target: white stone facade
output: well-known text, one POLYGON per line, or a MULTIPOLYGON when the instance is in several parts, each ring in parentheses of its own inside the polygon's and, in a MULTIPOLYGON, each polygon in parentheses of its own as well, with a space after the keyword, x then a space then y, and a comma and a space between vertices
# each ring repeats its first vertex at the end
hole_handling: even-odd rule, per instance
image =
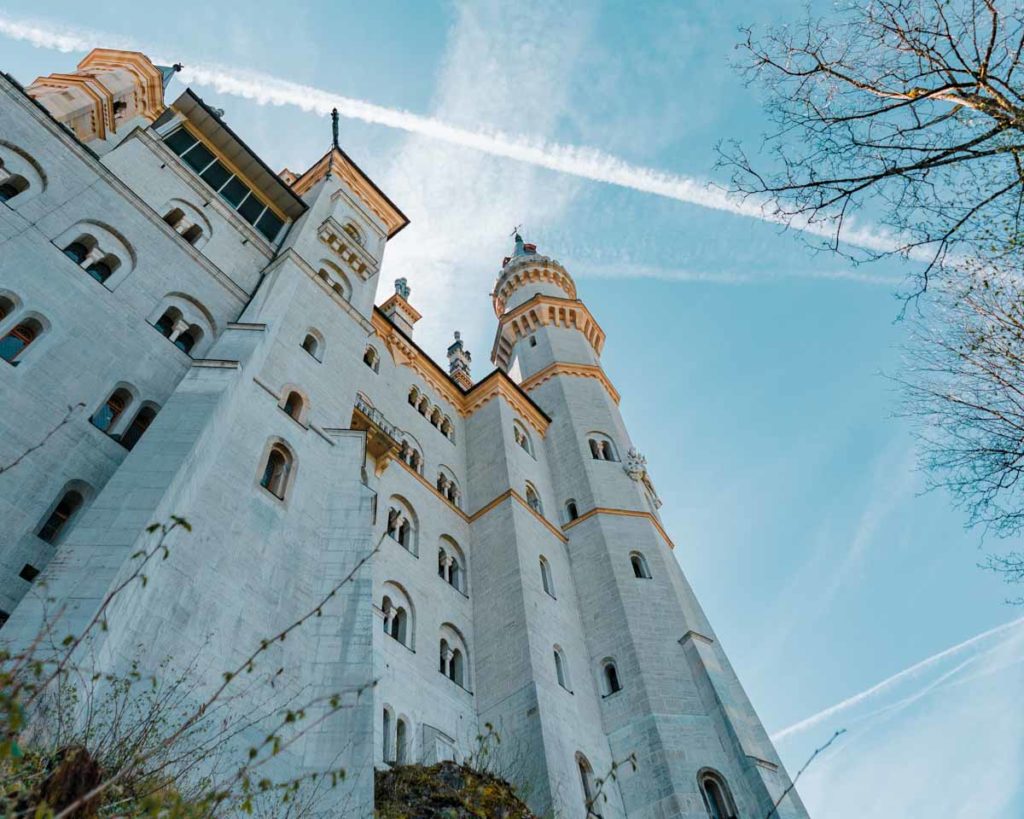
MULTIPOLYGON (((108 125, 92 147, 87 107, 40 83, 63 107, 50 113, 10 79, 0 76, 0 182, 15 178, 0 209, 0 465, 56 433, 0 478, 0 609, 10 616, 0 635, 15 644, 35 634, 47 608, 27 577, 40 570, 49 596, 62 602, 62 626, 81 629, 147 539, 145 526, 180 514, 193 525, 146 585, 118 598, 95 656, 107 667, 199 656, 211 684, 247 650, 306 612, 355 567, 354 580, 313 620, 274 652, 288 691, 325 692, 370 684, 366 694, 283 756, 280 768, 289 776, 340 762, 350 772, 327 814, 371 815, 373 766, 468 756, 488 723, 501 735, 497 767, 517 782, 538 814, 584 818, 587 799, 580 765, 602 778, 616 760, 637 759, 604 786, 594 811, 604 817, 764 817, 790 782, 673 555, 652 483, 618 412, 616 392, 599 367, 604 336, 560 265, 519 240, 496 285, 495 372, 469 386, 463 347, 453 345, 454 378, 417 348, 410 337, 417 315, 402 291, 374 308, 385 242, 406 223, 403 214, 337 149, 303 174, 271 174, 218 117, 189 94, 163 108, 152 101, 152 66, 134 55, 131 69, 145 78, 150 115, 108 125), (168 139, 183 125, 284 224, 276 232, 248 222, 215 171, 197 172, 168 139), (124 407, 106 430, 92 422, 115 393, 124 407), (68 515, 57 508, 71 490, 82 500, 68 515), (56 120, 64 108, 75 113, 74 134, 56 120), (135 418, 145 406, 156 416, 141 432, 135 418), (88 254, 79 262, 63 251, 77 241, 88 254), (17 327, 35 335, 16 355, 17 327), (287 459, 286 470, 266 467, 272 456, 287 459)), ((128 74, 114 51, 90 69, 116 71, 123 94, 128 74)), ((777 809, 783 819, 807 816, 794 791, 777 809)))

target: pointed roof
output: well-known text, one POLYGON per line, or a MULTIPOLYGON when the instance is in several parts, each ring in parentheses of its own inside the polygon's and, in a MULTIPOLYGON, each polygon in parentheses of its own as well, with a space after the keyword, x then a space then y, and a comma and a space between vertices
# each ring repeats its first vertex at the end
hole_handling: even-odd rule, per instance
POLYGON ((181 63, 175 63, 174 65, 168 66, 156 65, 155 67, 160 73, 162 77, 162 83, 164 90, 166 90, 173 76, 180 71, 183 67, 181 63))
POLYGON ((333 147, 311 167, 299 176, 292 186, 293 191, 300 196, 310 190, 316 183, 329 176, 335 176, 345 182, 351 190, 386 226, 388 240, 409 224, 409 219, 398 207, 359 167, 340 147, 333 147))

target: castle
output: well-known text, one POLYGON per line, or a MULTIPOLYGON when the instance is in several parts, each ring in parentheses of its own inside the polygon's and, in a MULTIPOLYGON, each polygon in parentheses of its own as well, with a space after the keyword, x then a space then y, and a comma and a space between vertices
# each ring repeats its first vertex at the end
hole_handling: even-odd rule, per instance
MULTIPOLYGON (((0 475, 0 638, 15 643, 31 639, 47 616, 46 596, 59 602, 60 628, 79 633, 152 537, 146 527, 179 514, 192 524, 148 579, 117 598, 91 650, 100 666, 155 668, 165 657, 194 658, 201 684, 214 685, 237 658, 338 590, 324 610, 274 650, 284 692, 363 691, 353 702, 280 754, 280 765, 293 774, 341 764, 349 772, 324 814, 370 816, 374 766, 466 758, 488 724, 503 738, 494 753, 538 814, 576 817, 765 818, 791 783, 675 558, 652 481, 622 422, 616 389, 600 365, 605 336, 565 267, 519 237, 500 266, 492 295, 497 322, 490 374, 473 381, 470 355, 457 334, 442 368, 413 341, 418 314, 404 279, 379 307, 375 303, 385 245, 409 220, 337 144, 303 173, 273 172, 211 107, 190 90, 165 103, 165 89, 174 72, 135 52, 95 49, 71 73, 43 76, 24 88, 5 74, 0 79, 0 466, 20 461, 0 475), (612 781, 597 784, 615 763, 628 759, 612 781)), ((783 819, 808 816, 794 790, 773 814, 783 819)))

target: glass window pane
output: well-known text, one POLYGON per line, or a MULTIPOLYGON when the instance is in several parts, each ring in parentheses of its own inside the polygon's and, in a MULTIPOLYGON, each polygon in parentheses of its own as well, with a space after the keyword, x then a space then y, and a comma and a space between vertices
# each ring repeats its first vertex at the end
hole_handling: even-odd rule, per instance
POLYGON ((199 143, 182 156, 183 161, 195 170, 199 172, 206 168, 214 158, 213 153, 204 145, 199 143))
POLYGON ((201 178, 217 191, 231 176, 231 172, 216 160, 201 174, 201 178))
POLYGON ((221 196, 230 203, 233 207, 237 207, 249 192, 249 188, 236 177, 230 180, 220 191, 221 196))
POLYGON ((252 194, 238 208, 239 213, 249 224, 254 224, 262 213, 264 209, 263 203, 252 194))
POLYGON ((256 227, 268 240, 273 241, 284 223, 268 208, 257 222, 256 227))
POLYGON ((175 153, 180 156, 189 148, 196 144, 198 140, 183 127, 165 138, 165 144, 175 153))

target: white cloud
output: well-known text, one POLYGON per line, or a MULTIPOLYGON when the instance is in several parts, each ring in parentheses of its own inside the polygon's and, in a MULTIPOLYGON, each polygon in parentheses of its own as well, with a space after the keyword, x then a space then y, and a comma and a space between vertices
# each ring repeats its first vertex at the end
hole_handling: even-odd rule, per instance
MULTIPOLYGON (((434 116, 423 116, 405 110, 390 108, 254 71, 199 61, 189 61, 181 75, 185 83, 212 87, 219 92, 249 99, 260 105, 290 105, 322 116, 336 107, 343 116, 410 132, 433 140, 594 181, 602 182, 714 210, 771 222, 779 222, 770 205, 754 199, 739 200, 709 181, 633 164, 594 147, 563 144, 547 139, 550 112, 558 111, 558 99, 528 94, 520 79, 547 71, 549 80, 566 89, 566 74, 554 75, 549 69, 574 59, 587 28, 587 13, 579 4, 571 6, 519 4, 489 18, 500 23, 514 17, 518 25, 504 29, 474 28, 464 8, 459 13, 463 42, 490 43, 501 41, 504 49, 487 52, 456 48, 458 61, 450 63, 445 75, 448 93, 473 100, 472 116, 462 116, 449 105, 441 105, 434 116), (452 122, 474 122, 475 128, 461 127, 452 122)), ((0 34, 41 47, 65 51, 86 50, 95 45, 125 45, 124 40, 91 31, 55 28, 50 25, 0 16, 0 34)), ((875 251, 894 250, 899 244, 898 238, 881 229, 855 224, 849 218, 843 232, 846 243, 875 251)), ((834 229, 830 221, 797 220, 790 226, 815 236, 830 237, 834 229)))

